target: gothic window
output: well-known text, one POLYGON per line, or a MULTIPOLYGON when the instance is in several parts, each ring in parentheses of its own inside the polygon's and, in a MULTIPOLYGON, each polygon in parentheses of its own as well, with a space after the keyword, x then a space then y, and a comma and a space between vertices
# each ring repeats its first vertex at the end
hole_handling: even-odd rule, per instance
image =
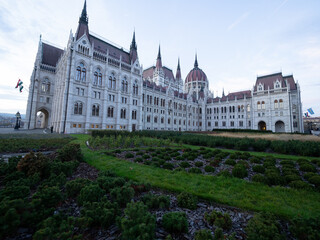
POLYGON ((112 89, 116 89, 116 80, 115 73, 111 72, 113 73, 109 76, 108 87, 112 89))
POLYGON ((169 117, 168 122, 169 125, 171 121, 169 117))
POLYGON ((151 122, 150 121, 151 118, 149 114, 147 117, 147 122, 151 122))
POLYGON ((258 91, 263 91, 263 87, 261 83, 260 83, 258 87, 258 91))
POLYGON ((102 83, 102 74, 100 68, 97 68, 94 74, 94 79, 93 84, 96 85, 100 85, 101 87, 102 83))
POLYGON ((92 107, 92 116, 99 116, 99 105, 98 104, 94 104, 92 107))
POLYGON ((124 78, 122 80, 121 84, 121 88, 122 92, 128 92, 128 82, 126 76, 124 76, 124 78))
POLYGON ((165 123, 164 122, 164 117, 161 117, 161 124, 165 123))
POLYGON ((249 103, 247 106, 247 112, 250 112, 251 110, 249 103))
POLYGON ((83 104, 80 102, 76 102, 74 105, 74 114, 82 115, 83 104))
POLYGON ((261 104, 259 100, 257 103, 257 109, 260 110, 261 108, 261 104))
POLYGON ((45 78, 42 83, 41 88, 42 92, 46 93, 50 93, 50 83, 48 78, 45 78))
POLYGON ((227 113, 227 109, 228 108, 224 107, 224 113, 227 113))
POLYGON ((154 118, 154 123, 157 123, 157 119, 159 118, 155 117, 154 118))
POLYGON ((113 118, 114 114, 114 108, 112 107, 108 107, 107 113, 107 117, 112 118, 113 118))
POLYGON ((278 79, 277 80, 275 84, 275 88, 280 88, 280 83, 278 79))
POLYGON ((83 63, 80 63, 78 67, 77 66, 76 81, 78 81, 86 82, 86 69, 83 63))
POLYGON ((132 119, 135 120, 136 120, 137 116, 137 112, 138 111, 134 110, 132 112, 132 119))
POLYGON ((133 94, 136 95, 138 94, 138 87, 137 80, 135 80, 135 83, 133 85, 133 94))
POLYGON ((244 112, 244 105, 241 105, 241 112, 244 112))
POLYGON ((261 106, 261 107, 264 111, 265 107, 265 103, 266 102, 262 101, 261 106))
POLYGON ((279 101, 279 108, 282 109, 283 107, 283 100, 281 98, 279 101))
POLYGON ((121 109, 120 119, 121 118, 122 119, 126 119, 126 109, 121 109))

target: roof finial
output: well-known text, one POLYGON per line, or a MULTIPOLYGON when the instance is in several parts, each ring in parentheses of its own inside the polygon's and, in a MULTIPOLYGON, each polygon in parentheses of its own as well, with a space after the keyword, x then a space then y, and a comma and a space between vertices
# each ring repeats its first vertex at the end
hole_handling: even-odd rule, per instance
POLYGON ((224 89, 223 87, 222 97, 225 97, 224 89))
POLYGON ((180 63, 180 58, 178 58, 178 63, 176 75, 176 79, 181 79, 180 63))
POLYGON ((160 43, 159 45, 158 56, 157 57, 156 68, 158 69, 162 68, 161 54, 160 49, 160 43))
POLYGON ((130 48, 130 49, 134 49, 137 50, 137 47, 135 37, 135 31, 134 29, 132 42, 130 48))
POLYGON ((196 52, 195 56, 195 60, 194 67, 197 68, 198 67, 197 54, 196 52))
POLYGON ((177 70, 180 70, 180 58, 178 58, 178 63, 177 70))
POLYGON ((88 23, 87 13, 86 4, 86 0, 84 2, 84 4, 81 15, 80 20, 81 21, 87 23, 88 23))
POLYGON ((160 47, 160 43, 159 46, 157 59, 161 59, 161 54, 160 47))

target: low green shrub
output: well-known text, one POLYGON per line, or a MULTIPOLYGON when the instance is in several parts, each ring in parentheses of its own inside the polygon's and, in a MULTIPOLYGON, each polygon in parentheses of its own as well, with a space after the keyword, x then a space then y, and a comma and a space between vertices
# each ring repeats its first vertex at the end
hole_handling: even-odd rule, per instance
POLYGON ((53 174, 47 179, 44 180, 39 187, 39 189, 46 187, 51 187, 56 186, 60 188, 64 186, 66 184, 67 178, 66 180, 66 175, 63 173, 58 174, 60 175, 53 174))
POLYGON ((226 160, 225 163, 227 165, 235 166, 236 165, 236 161, 234 159, 230 159, 230 158, 226 160))
POLYGON ((242 164, 236 164, 232 170, 232 175, 235 177, 239 178, 243 178, 248 176, 248 173, 246 167, 242 164))
POLYGON ((256 174, 252 176, 252 181, 255 182, 266 183, 267 181, 265 177, 261 174, 256 174))
POLYGON ((142 201, 149 207, 147 208, 154 209, 159 209, 157 208, 165 209, 169 209, 170 205, 170 199, 168 196, 164 195, 157 196, 150 193, 148 193, 142 197, 142 201))
POLYGON ((301 177, 297 175, 291 174, 293 175, 285 175, 284 177, 287 184, 288 184, 294 181, 301 181, 301 177))
POLYGON ((252 167, 252 170, 255 172, 260 173, 264 173, 265 172, 265 168, 261 165, 256 165, 252 167))
POLYGON ((309 163, 305 163, 301 165, 300 166, 300 170, 306 172, 316 172, 316 168, 311 164, 309 163))
POLYGON ((148 212, 147 207, 141 201, 136 203, 129 203, 124 211, 124 217, 120 219, 120 227, 122 231, 122 235, 121 238, 125 240, 130 240, 141 239, 147 240, 155 238, 156 218, 148 212))
POLYGON ((320 167, 320 160, 316 159, 312 159, 314 160, 311 160, 311 162, 319 167, 320 167))
POLYGON ((100 185, 94 184, 89 184, 91 185, 84 186, 80 191, 80 193, 77 199, 79 205, 83 205, 86 202, 99 202, 105 194, 105 191, 98 186, 100 185))
POLYGON ((143 159, 141 157, 137 157, 137 159, 136 157, 134 161, 139 163, 143 162, 143 159))
POLYGON ((125 158, 133 158, 134 156, 134 154, 130 152, 129 152, 125 154, 125 158))
POLYGON ((171 212, 165 214, 162 219, 162 224, 166 231, 170 232, 171 233, 187 233, 188 231, 188 223, 185 212, 171 212))
POLYGON ((205 220, 211 225, 214 225, 218 227, 222 228, 226 230, 230 229, 232 226, 232 222, 230 217, 228 213, 224 213, 224 214, 220 212, 214 210, 210 213, 208 213, 206 212, 204 216, 205 220))
POLYGON ((180 167, 184 168, 188 168, 192 165, 190 165, 189 162, 183 161, 185 162, 181 162, 179 165, 180 167))
POLYGON ((27 154, 18 162, 17 166, 17 170, 23 172, 28 176, 31 176, 37 173, 39 173, 41 177, 44 177, 49 161, 49 160, 46 156, 41 153, 37 153, 31 152, 27 154))
POLYGON ((310 177, 308 181, 312 184, 313 184, 317 187, 320 187, 320 175, 315 175, 317 176, 310 177))
POLYGON ((110 191, 111 197, 112 200, 115 201, 122 207, 126 206, 127 202, 128 204, 134 196, 134 191, 132 187, 130 186, 123 186, 121 187, 116 187, 114 188, 110 191))
POLYGON ((72 143, 71 143, 64 145, 62 149, 57 150, 58 156, 58 160, 59 158, 62 162, 75 161, 82 161, 83 159, 83 155, 81 151, 80 144, 72 143))
POLYGON ((177 196, 178 206, 183 208, 187 208, 193 210, 197 208, 197 201, 198 203, 197 197, 194 196, 188 193, 182 192, 177 196))
POLYGON ((278 170, 274 169, 268 169, 265 171, 265 175, 266 179, 268 185, 283 185, 285 183, 285 179, 281 176, 278 170))
POLYGON ((214 167, 218 167, 220 165, 221 161, 221 159, 219 158, 215 158, 215 159, 210 161, 210 165, 214 167))
POLYGON ((261 162, 261 158, 256 156, 254 156, 250 158, 250 162, 253 163, 260 164, 261 162))
POLYGON ((319 214, 308 218, 305 218, 297 217, 292 220, 290 226, 290 231, 296 239, 303 240, 313 240, 320 239, 320 218, 319 214))
POLYGON ((65 186, 66 188, 67 197, 71 198, 76 197, 77 197, 83 187, 84 187, 90 183, 90 181, 86 179, 80 178, 76 178, 78 179, 72 180, 67 182, 65 186))
POLYGON ((305 179, 309 181, 310 178, 314 176, 318 176, 317 175, 316 173, 308 172, 309 173, 305 173, 303 176, 305 179))
POLYGON ((277 220, 273 215, 269 214, 257 214, 251 219, 250 219, 246 228, 247 238, 249 240, 254 240, 258 239, 265 240, 281 240, 285 238, 281 235, 281 227, 277 220))
POLYGON ((177 156, 176 159, 177 161, 181 161, 185 159, 181 156, 177 156))
POLYGON ((0 200, 4 199, 6 197, 13 200, 16 199, 22 199, 27 198, 30 194, 30 188, 29 186, 25 186, 21 185, 23 186, 6 186, 4 189, 0 190, 0 200))
POLYGON ((170 170, 174 169, 174 165, 171 163, 166 162, 166 163, 163 164, 163 168, 166 169, 170 170))
POLYGON ((228 178, 232 177, 232 174, 227 170, 223 170, 221 171, 216 175, 219 176, 228 177, 228 178))
POLYGON ((232 153, 229 155, 229 159, 238 159, 239 155, 240 154, 235 153, 232 153))
POLYGON ((291 181, 289 184, 290 187, 297 189, 312 190, 312 186, 309 184, 301 180, 293 180, 295 181, 291 181))
POLYGON ((141 157, 144 159, 149 159, 151 157, 147 154, 145 154, 141 157))
POLYGON ((215 168, 209 165, 208 165, 206 166, 205 166, 204 170, 207 172, 211 172, 212 174, 215 170, 215 168))
POLYGON ((214 236, 214 240, 225 240, 225 236, 224 236, 222 228, 219 228, 219 227, 215 229, 214 236))
POLYGON ((81 211, 81 215, 87 219, 90 226, 97 227, 107 228, 114 223, 115 223, 116 217, 119 213, 119 208, 117 204, 118 203, 112 203, 105 199, 103 199, 99 202, 85 202, 81 211))
POLYGON ((197 161, 196 163, 195 161, 195 166, 198 167, 202 167, 203 166, 203 162, 197 161))
POLYGON ((195 238, 193 239, 198 240, 213 240, 213 237, 211 231, 207 229, 202 229, 195 232, 195 238))
POLYGON ((202 173, 201 169, 197 168, 190 168, 188 172, 191 173, 201 174, 202 173))
POLYGON ((279 163, 283 166, 289 166, 294 167, 295 165, 294 161, 290 160, 283 160, 279 163))

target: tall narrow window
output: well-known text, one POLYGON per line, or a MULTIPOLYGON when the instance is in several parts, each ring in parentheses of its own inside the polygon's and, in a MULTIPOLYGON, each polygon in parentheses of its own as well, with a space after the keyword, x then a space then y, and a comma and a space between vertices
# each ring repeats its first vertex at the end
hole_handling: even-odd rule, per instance
POLYGON ((125 119, 126 117, 126 109, 121 109, 120 119, 121 117, 121 119, 125 119))
POLYGON ((116 89, 116 80, 115 73, 112 73, 110 77, 109 75, 109 78, 108 87, 112 89, 116 89))
POLYGON ((265 107, 265 103, 266 102, 262 101, 261 106, 261 107, 264 111, 265 107))
POLYGON ((99 116, 99 105, 98 104, 94 104, 92 107, 92 116, 99 116))
POLYGON ((257 109, 260 110, 261 108, 261 104, 259 100, 257 103, 257 109))
POLYGON ((112 107, 108 107, 107 116, 107 117, 112 118, 113 118, 114 112, 114 108, 112 107))
POLYGON ((94 78, 93 83, 95 85, 100 85, 101 87, 102 83, 102 74, 100 68, 97 68, 94 74, 94 78))
POLYGON ((279 100, 275 100, 274 103, 274 108, 277 109, 278 109, 279 106, 278 101, 279 100))
POLYGON ((81 102, 76 102, 74 105, 74 114, 82 115, 82 111, 83 105, 81 102))
POLYGON ((283 100, 281 98, 279 101, 279 108, 282 109, 283 107, 283 100))
POLYGON ((124 78, 122 80, 121 84, 121 88, 122 92, 128 92, 128 82, 126 76, 124 76, 124 78))
POLYGON ((135 120, 136 120, 137 116, 137 112, 138 111, 134 110, 132 112, 132 119, 135 120))

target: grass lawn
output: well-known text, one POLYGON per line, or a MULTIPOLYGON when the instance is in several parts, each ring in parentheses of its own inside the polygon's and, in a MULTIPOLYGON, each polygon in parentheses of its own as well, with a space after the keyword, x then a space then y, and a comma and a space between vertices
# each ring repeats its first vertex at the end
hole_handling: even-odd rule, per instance
MULTIPOLYGON (((311 192, 280 187, 271 187, 257 183, 251 183, 240 179, 200 175, 181 172, 175 172, 150 166, 133 163, 113 157, 97 151, 92 151, 86 147, 85 142, 89 137, 89 135, 74 135, 75 141, 81 144, 82 151, 86 162, 95 167, 101 170, 111 170, 120 176, 137 181, 149 183, 153 186, 172 191, 179 192, 188 192, 201 198, 228 205, 250 210, 257 211, 270 212, 287 219, 299 216, 306 218, 316 215, 320 215, 320 193, 316 192, 311 192)), ((277 154, 271 154, 277 157, 283 158, 294 159, 305 158, 303 157, 292 156, 277 154)), ((253 155, 271 155, 266 153, 257 153, 249 152, 253 155)), ((226 150, 229 152, 235 152, 232 150, 226 150)), ((200 148, 198 147, 192 146, 192 148, 200 148)))

